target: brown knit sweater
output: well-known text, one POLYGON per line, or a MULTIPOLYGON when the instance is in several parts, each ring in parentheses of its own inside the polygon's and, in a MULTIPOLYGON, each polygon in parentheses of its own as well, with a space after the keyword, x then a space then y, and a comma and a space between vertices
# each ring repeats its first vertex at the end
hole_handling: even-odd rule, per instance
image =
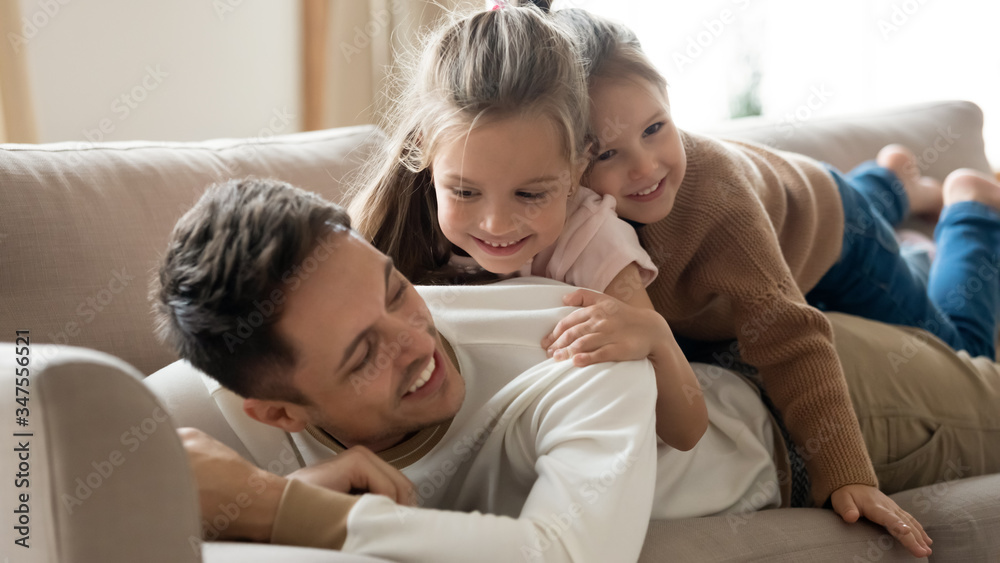
POLYGON ((749 144, 714 139, 681 132, 687 156, 687 169, 672 212, 663 220, 639 228, 639 238, 659 268, 659 275, 647 289, 653 303, 678 335, 709 341, 737 338, 743 360, 757 367, 764 383, 805 460, 811 478, 814 502, 821 506, 835 489, 848 484, 878 485, 851 403, 843 373, 834 347, 831 324, 822 313, 806 304, 803 293, 811 289, 839 257, 844 229, 843 211, 835 181, 822 165, 806 157, 749 144))

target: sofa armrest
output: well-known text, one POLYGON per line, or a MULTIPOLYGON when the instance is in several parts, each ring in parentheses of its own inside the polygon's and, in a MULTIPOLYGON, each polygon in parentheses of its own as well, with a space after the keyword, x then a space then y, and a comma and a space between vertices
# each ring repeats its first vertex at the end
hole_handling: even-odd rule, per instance
MULTIPOLYGON (((14 430, 25 437, 2 432, 4 452, 22 450, 25 466, 14 466, 11 456, 4 456, 3 483, 14 483, 13 468, 29 475, 30 485, 17 491, 28 496, 30 548, 19 553, 18 561, 57 561, 61 563, 87 563, 95 561, 141 561, 149 563, 201 562, 199 511, 196 489, 185 452, 165 410, 141 382, 142 375, 131 366, 107 354, 74 347, 35 344, 30 346, 28 425, 14 430)), ((12 343, 0 344, 0 386, 11 391, 15 388, 15 352, 12 343)), ((7 399, 0 408, 0 415, 6 424, 14 424, 16 403, 7 399)))

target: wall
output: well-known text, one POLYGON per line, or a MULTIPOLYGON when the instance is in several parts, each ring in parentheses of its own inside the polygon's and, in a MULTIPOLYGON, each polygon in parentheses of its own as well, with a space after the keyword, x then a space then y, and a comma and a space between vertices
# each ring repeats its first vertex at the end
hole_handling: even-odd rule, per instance
MULTIPOLYGON (((658 0, 561 0, 556 6, 577 6, 622 19, 636 30, 647 51, 666 73, 679 124, 696 129, 727 118, 733 88, 741 85, 738 69, 749 45, 759 51, 763 77, 761 88, 764 114, 796 125, 802 118, 948 98, 969 99, 983 106, 986 116, 987 155, 1000 168, 1000 50, 994 45, 1000 4, 978 0, 845 0, 837 5, 789 0, 711 0, 700 4, 658 0), (831 93, 817 103, 816 91, 831 93)), ((176 0, 168 2, 130 2, 126 0, 17 0, 35 33, 24 32, 41 141, 123 139, 192 140, 224 136, 247 136, 299 130, 301 121, 300 2, 293 0, 176 0)))
POLYGON ((300 5, 297 1, 235 0, 172 0, 168 2, 137 2, 125 0, 21 0, 21 15, 29 24, 22 27, 23 48, 27 49, 31 85, 35 99, 40 142, 75 140, 194 140, 221 137, 240 137, 300 130, 301 116, 300 5))

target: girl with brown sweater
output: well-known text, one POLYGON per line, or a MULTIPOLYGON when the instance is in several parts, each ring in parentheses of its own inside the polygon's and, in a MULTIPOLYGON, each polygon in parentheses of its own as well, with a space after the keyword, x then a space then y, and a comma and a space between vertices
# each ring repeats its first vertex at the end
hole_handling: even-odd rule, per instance
MULTIPOLYGON (((619 215, 635 224, 642 243, 659 269, 659 275, 647 289, 654 305, 677 335, 704 341, 737 340, 740 358, 758 369, 763 386, 782 416, 811 479, 812 501, 818 506, 828 502, 849 523, 863 516, 885 526, 918 557, 928 554, 930 541, 918 522, 880 492, 852 407, 833 342, 830 323, 818 308, 843 311, 887 322, 923 327, 958 349, 993 356, 1000 299, 998 276, 982 276, 979 271, 997 265, 1000 248, 1000 185, 979 172, 956 170, 942 185, 919 175, 913 154, 896 144, 885 148, 876 159, 845 175, 810 158, 743 142, 726 141, 680 131, 673 123, 665 81, 644 55, 634 34, 628 29, 578 9, 556 11, 552 17, 573 29, 588 67, 594 159, 582 183, 597 193, 615 196, 619 215), (933 212, 945 204, 937 232, 938 257, 928 286, 901 257, 890 227, 910 212, 933 212)), ((563 354, 581 351, 570 324, 560 324, 549 338, 550 347, 563 354)))

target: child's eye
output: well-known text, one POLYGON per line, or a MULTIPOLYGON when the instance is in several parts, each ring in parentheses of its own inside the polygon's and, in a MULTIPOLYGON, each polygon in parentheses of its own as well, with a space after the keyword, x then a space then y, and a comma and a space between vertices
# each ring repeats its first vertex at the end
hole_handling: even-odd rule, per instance
POLYGON ((517 197, 528 200, 532 201, 536 201, 541 200, 545 198, 548 192, 542 191, 544 192, 517 192, 517 197))
POLYGON ((597 155, 596 160, 599 161, 604 161, 609 159, 616 154, 616 150, 609 150, 604 152, 597 155))
POLYGON ((452 195, 458 199, 465 199, 470 198, 475 194, 470 190, 458 188, 454 188, 452 191, 452 195))
POLYGON ((643 135, 648 136, 656 133, 662 128, 663 124, 662 122, 658 122, 651 125, 644 130, 643 135))

